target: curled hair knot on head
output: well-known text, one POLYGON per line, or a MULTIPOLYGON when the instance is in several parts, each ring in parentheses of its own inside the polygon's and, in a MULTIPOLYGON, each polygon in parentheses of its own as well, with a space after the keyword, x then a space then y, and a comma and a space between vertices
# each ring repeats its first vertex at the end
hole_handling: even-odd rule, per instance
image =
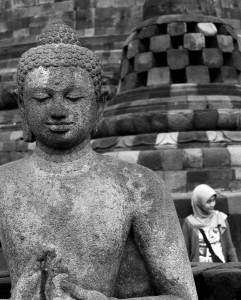
POLYGON ((103 73, 102 65, 98 57, 90 50, 80 45, 78 38, 74 30, 61 22, 56 22, 46 26, 37 37, 36 39, 38 46, 30 49, 23 54, 19 62, 17 72, 17 79, 19 90, 19 95, 22 95, 25 79, 27 74, 34 69, 40 67, 68 67, 70 66, 79 67, 85 70, 89 73, 94 85, 97 102, 102 102, 101 89, 103 73))

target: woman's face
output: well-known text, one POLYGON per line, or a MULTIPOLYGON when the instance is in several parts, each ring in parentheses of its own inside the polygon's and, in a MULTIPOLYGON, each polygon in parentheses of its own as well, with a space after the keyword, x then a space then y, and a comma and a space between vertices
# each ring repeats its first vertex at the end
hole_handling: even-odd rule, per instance
POLYGON ((209 214, 210 213, 213 211, 216 204, 216 195, 214 195, 211 197, 204 203, 203 208, 204 211, 209 214))

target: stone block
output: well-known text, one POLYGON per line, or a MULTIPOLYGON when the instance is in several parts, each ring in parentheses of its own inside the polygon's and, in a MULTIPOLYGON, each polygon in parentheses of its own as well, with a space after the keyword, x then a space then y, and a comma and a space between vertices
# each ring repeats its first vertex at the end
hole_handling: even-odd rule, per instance
POLYGON ((239 70, 240 72, 241 70, 241 53, 237 51, 236 51, 232 53, 233 62, 233 66, 239 70))
POLYGON ((167 112, 168 127, 169 131, 173 132, 177 131, 187 131, 192 129, 193 128, 192 124, 193 120, 193 110, 186 110, 178 111, 172 110, 167 112))
POLYGON ((135 88, 138 82, 138 78, 137 73, 131 73, 127 74, 124 80, 124 88, 125 90, 129 90, 135 88))
POLYGON ((159 32, 158 27, 157 25, 150 25, 152 26, 147 26, 142 28, 138 35, 138 38, 141 39, 148 38, 158 35, 159 32))
MULTIPOLYGON (((137 163, 139 157, 140 151, 122 151, 124 152, 120 152, 117 154, 117 158, 124 161, 132 163, 137 163)), ((107 155, 109 154, 107 153, 106 153, 107 155)))
POLYGON ((218 128, 222 130, 236 130, 237 128, 237 122, 236 118, 235 113, 233 110, 225 109, 219 109, 218 112, 218 128))
POLYGON ((195 111, 194 114, 194 122, 193 120, 194 128, 197 130, 213 130, 217 129, 218 118, 218 114, 217 110, 203 110, 205 111, 199 110, 201 111, 195 111))
POLYGON ((159 36, 155 36, 151 37, 150 42, 150 50, 154 52, 165 52, 166 50, 171 48, 171 42, 170 35, 157 35, 159 36))
POLYGON ((13 3, 14 8, 17 7, 33 6, 34 6, 38 5, 38 1, 40 0, 14 0, 13 3))
POLYGON ((150 69, 154 66, 155 62, 155 60, 152 52, 145 52, 140 54, 139 54, 135 56, 134 64, 134 68, 135 72, 139 73, 148 71, 150 69))
POLYGON ((13 37, 17 39, 25 37, 28 37, 30 35, 29 30, 29 28, 20 28, 22 29, 14 30, 13 33, 13 37))
POLYGON ((161 152, 162 168, 165 171, 175 171, 182 170, 183 168, 183 162, 182 164, 183 159, 183 155, 182 150, 176 149, 178 150, 173 150, 164 150, 161 152))
POLYGON ((68 1, 57 2, 53 3, 53 7, 55 11, 56 10, 63 12, 69 11, 73 11, 74 9, 74 2, 76 1, 72 0, 66 0, 68 1))
POLYGON ((219 29, 219 34, 222 35, 230 35, 234 38, 238 38, 237 37, 234 31, 231 26, 226 24, 222 24, 219 29))
POLYGON ((146 133, 151 132, 151 122, 147 116, 139 115, 133 115, 132 119, 133 125, 135 129, 136 133, 146 133))
POLYGON ((187 98, 187 104, 189 109, 193 109, 200 110, 206 109, 207 105, 207 103, 206 96, 198 95, 188 95, 187 98))
POLYGON ((134 67, 132 63, 131 64, 130 60, 126 59, 122 62, 121 68, 121 72, 120 74, 121 78, 124 78, 128 73, 132 73, 134 71, 134 67))
POLYGON ((56 1, 54 0, 37 0, 39 1, 39 5, 44 4, 53 3, 56 1))
POLYGON ((205 48, 205 38, 203 34, 201 33, 186 33, 184 36, 184 48, 195 51, 197 50, 201 50, 201 49, 205 48))
POLYGON ((189 64, 189 62, 188 51, 185 49, 170 49, 168 50, 167 51, 167 61, 170 68, 170 69, 175 70, 186 68, 184 67, 189 64))
POLYGON ((150 169, 155 171, 156 170, 161 170, 162 165, 162 161, 160 152, 158 151, 141 151, 139 155, 137 163, 150 169))
POLYGON ((202 150, 203 152, 203 158, 204 166, 205 168, 216 167, 223 167, 230 166, 230 156, 228 150, 224 148, 208 148, 202 150))
POLYGON ((145 47, 141 42, 141 41, 137 39, 138 40, 135 40, 131 41, 128 45, 127 54, 127 58, 129 59, 134 57, 138 54, 145 51, 145 47))
POLYGON ((197 26, 198 30, 206 36, 215 36, 217 33, 217 26, 216 28, 215 24, 211 23, 207 23, 203 22, 204 23, 198 23, 197 26))
POLYGON ((234 50, 234 46, 233 39, 231 36, 223 35, 217 35, 217 40, 219 48, 221 48, 223 52, 232 52, 234 50))
POLYGON ((231 166, 241 166, 241 146, 228 146, 227 149, 229 153, 231 162, 231 166))
POLYGON ((151 131, 154 132, 167 132, 167 117, 165 113, 161 113, 163 114, 154 115, 151 120, 151 131))
POLYGON ((204 65, 206 65, 211 68, 217 68, 223 65, 223 57, 221 49, 213 48, 202 49, 202 56, 204 65))
POLYGON ((7 152, 16 151, 16 141, 5 141, 4 143, 3 141, 2 147, 3 145, 3 149, 2 150, 7 152))
POLYGON ((10 154, 12 152, 1 152, 0 159, 0 165, 7 163, 11 161, 10 154))
POLYGON ((186 69, 186 78, 188 83, 192 83, 203 84, 210 83, 210 78, 208 68, 207 66, 187 66, 186 69))
POLYGON ((203 159, 202 150, 200 149, 184 149, 183 152, 183 164, 185 169, 194 168, 202 168, 203 166, 203 159))
POLYGON ((174 193, 177 192, 186 192, 186 185, 187 179, 186 181, 187 172, 185 171, 165 171, 164 174, 164 180, 168 186, 170 190, 174 193))
POLYGON ((205 282, 212 292, 212 293, 215 298, 213 299, 223 299, 227 300, 238 299, 240 295, 241 270, 237 268, 229 269, 224 269, 214 268, 216 269, 212 269, 204 271, 202 273, 205 282))
POLYGON ((185 22, 172 22, 167 25, 167 32, 172 36, 177 36, 182 35, 187 32, 187 26, 185 22))
POLYGON ((209 109, 219 109, 224 107, 227 108, 232 108, 233 106, 231 101, 230 96, 220 95, 210 95, 206 96, 207 100, 207 104, 209 109))
POLYGON ((158 68, 153 68, 148 70, 147 85, 148 86, 154 86, 166 84, 170 84, 171 81, 170 76, 170 71, 169 67, 162 67, 158 68))
POLYGON ((235 68, 230 66, 222 66, 221 68, 221 72, 222 80, 224 83, 233 84, 231 83, 235 84, 238 83, 238 77, 237 72, 235 68))

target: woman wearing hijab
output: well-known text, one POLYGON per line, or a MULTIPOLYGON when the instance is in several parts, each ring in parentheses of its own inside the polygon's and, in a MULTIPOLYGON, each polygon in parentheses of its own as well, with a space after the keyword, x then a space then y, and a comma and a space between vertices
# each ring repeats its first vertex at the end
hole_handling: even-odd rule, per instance
POLYGON ((204 184, 200 184, 193 191, 191 199, 191 203, 193 210, 193 214, 185 218, 183 225, 183 232, 189 256, 190 261, 195 262, 237 262, 238 260, 232 241, 229 226, 227 219, 227 215, 217 210, 213 210, 216 203, 216 193, 212 188, 204 184))

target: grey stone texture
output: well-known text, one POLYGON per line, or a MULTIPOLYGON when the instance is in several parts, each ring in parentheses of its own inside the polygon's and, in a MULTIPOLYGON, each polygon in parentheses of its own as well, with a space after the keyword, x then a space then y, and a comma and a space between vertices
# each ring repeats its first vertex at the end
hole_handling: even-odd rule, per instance
MULTIPOLYGON (((176 212, 167 186, 156 174, 146 168, 117 160, 98 154, 91 149, 90 142, 91 133, 95 132, 104 108, 104 99, 101 93, 102 70, 99 60, 88 49, 78 46, 74 35, 69 28, 58 23, 47 27, 38 37, 39 46, 30 50, 22 56, 18 68, 18 100, 23 122, 24 140, 28 142, 36 141, 36 147, 32 154, 24 159, 1 166, 0 173, 0 190, 1 194, 0 209, 0 235, 4 253, 11 277, 12 289, 11 300, 60 300, 83 299, 134 298, 151 296, 150 299, 169 300, 181 299, 190 300, 197 300, 194 282, 176 212), (131 268, 130 261, 141 266, 145 279, 143 284, 136 284, 135 269, 131 268), (133 282, 132 286, 127 289, 125 282, 133 282), (49 60, 49 49, 52 56, 49 60)), ((19 152, 24 144, 18 144, 19 152)))

